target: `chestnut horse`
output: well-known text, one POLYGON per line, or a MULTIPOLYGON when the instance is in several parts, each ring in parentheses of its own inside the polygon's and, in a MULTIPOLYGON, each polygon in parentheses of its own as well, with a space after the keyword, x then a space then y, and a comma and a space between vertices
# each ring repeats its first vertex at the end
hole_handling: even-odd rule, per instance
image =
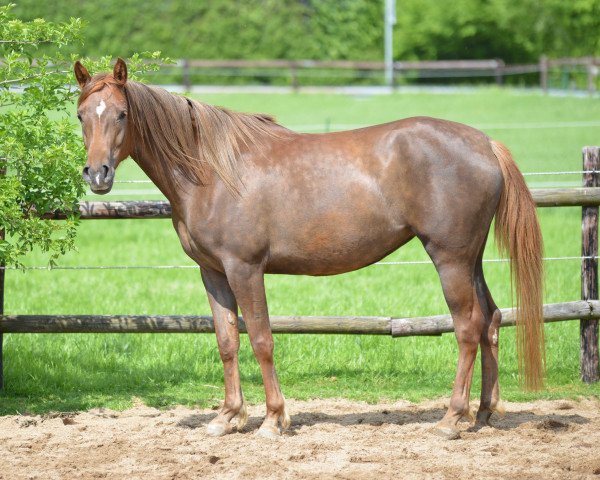
POLYGON ((300 134, 284 128, 267 115, 236 113, 128 80, 126 63, 119 58, 112 73, 91 76, 80 62, 74 63, 75 76, 81 88, 78 111, 88 158, 82 175, 96 194, 110 191, 118 164, 130 155, 171 202, 173 223, 185 251, 199 266, 212 311, 225 380, 225 404, 208 426, 208 433, 219 436, 232 431, 231 419, 238 416, 237 429, 244 427, 247 416, 238 367, 239 335, 237 321, 239 305, 261 370, 266 394, 266 416, 257 434, 273 438, 291 423, 273 364, 273 343, 264 285, 264 274, 332 275, 351 271, 373 264, 417 236, 437 269, 453 320, 459 348, 457 371, 449 409, 434 431, 448 439, 458 436, 457 421, 470 414, 469 399, 475 357, 481 346, 482 390, 476 421, 486 425, 493 411, 499 408, 498 338, 501 315, 484 281, 482 258, 492 219, 496 215, 496 239, 510 257, 517 302, 519 363, 528 387, 537 388, 542 384, 544 369, 542 301, 542 241, 533 199, 508 149, 474 128, 445 120, 417 117, 350 131, 322 134, 300 134))

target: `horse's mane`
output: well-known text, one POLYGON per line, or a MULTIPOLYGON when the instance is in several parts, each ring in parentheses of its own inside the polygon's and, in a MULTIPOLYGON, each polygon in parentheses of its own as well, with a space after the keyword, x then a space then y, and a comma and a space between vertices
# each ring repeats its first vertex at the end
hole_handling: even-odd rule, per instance
MULTIPOLYGON (((123 89, 128 103, 128 119, 143 147, 149 150, 162 165, 162 174, 172 176, 173 168, 195 184, 203 184, 206 178, 205 166, 210 166, 232 192, 240 194, 239 156, 242 148, 261 143, 261 139, 266 135, 275 136, 281 133, 283 127, 279 126, 273 117, 267 115, 239 113, 202 103, 183 96, 172 94, 161 88, 148 86, 134 81, 127 81, 123 89)), ((97 75, 83 88, 79 100, 79 104, 92 93, 108 85, 119 86, 111 75, 97 75)))

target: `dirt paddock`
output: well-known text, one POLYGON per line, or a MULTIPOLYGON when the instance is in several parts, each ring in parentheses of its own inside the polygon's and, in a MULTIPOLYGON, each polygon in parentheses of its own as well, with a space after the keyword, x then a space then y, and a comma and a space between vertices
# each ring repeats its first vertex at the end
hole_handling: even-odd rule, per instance
POLYGON ((461 423, 461 438, 453 441, 444 440, 432 434, 429 429, 444 415, 445 400, 413 404, 405 401, 375 404, 337 400, 288 401, 293 423, 290 430, 278 440, 271 441, 253 436, 260 423, 265 406, 250 407, 250 421, 243 431, 220 438, 207 437, 204 426, 216 413, 211 410, 196 410, 180 407, 167 410, 158 410, 140 405, 123 412, 98 409, 80 413, 0 417, 0 478, 4 480, 27 479, 108 479, 286 478, 326 478, 359 479, 388 478, 509 479, 600 479, 600 401, 596 399, 506 403, 506 416, 493 418, 495 427, 485 427, 477 431, 466 422, 461 423))

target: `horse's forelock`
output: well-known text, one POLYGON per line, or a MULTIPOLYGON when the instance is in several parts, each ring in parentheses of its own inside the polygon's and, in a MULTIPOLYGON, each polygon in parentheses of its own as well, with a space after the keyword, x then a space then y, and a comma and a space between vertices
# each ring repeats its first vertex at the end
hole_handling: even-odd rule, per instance
POLYGON ((99 91, 103 89, 107 86, 113 86, 118 88, 122 88, 121 84, 117 82, 111 74, 100 74, 94 76, 82 89, 78 101, 77 106, 80 106, 90 95, 99 91))

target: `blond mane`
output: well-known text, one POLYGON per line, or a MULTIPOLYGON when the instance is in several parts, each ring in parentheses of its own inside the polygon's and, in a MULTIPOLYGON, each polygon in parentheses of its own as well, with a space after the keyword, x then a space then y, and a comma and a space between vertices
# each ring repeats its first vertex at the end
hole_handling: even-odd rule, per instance
MULTIPOLYGON (((128 104, 128 116, 130 124, 143 148, 149 150, 157 161, 161 162, 163 174, 172 177, 173 168, 194 184, 204 184, 206 179, 205 167, 210 166, 232 192, 239 194, 241 183, 239 165, 239 159, 242 148, 258 144, 267 136, 278 136, 284 129, 269 115, 239 113, 202 103, 183 96, 172 94, 161 88, 148 86, 138 82, 128 81, 123 88, 128 104)), ((78 104, 84 101, 90 94, 100 90, 107 85, 119 86, 111 75, 98 75, 82 90, 78 104)))

